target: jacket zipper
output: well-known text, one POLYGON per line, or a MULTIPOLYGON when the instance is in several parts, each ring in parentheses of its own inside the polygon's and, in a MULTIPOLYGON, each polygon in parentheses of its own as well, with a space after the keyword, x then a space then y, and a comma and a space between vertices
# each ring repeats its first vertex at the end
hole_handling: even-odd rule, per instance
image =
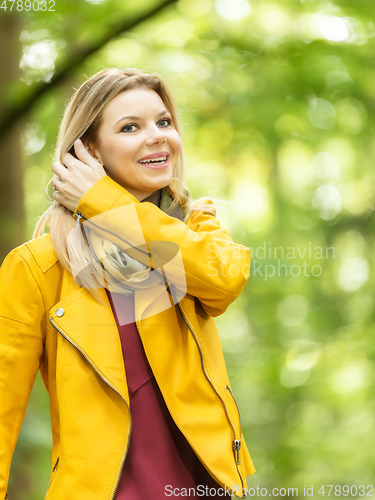
POLYGON ((125 453, 123 455, 120 468, 115 484, 114 494, 111 498, 111 500, 115 499, 125 462, 128 452, 130 444, 130 440, 132 429, 132 417, 129 406, 127 402, 115 387, 111 384, 109 380, 102 375, 76 343, 73 342, 61 329, 57 327, 53 320, 52 315, 49 320, 53 327, 72 345, 79 351, 101 379, 118 394, 125 403, 129 413, 130 420, 130 424, 129 433, 126 445, 125 453))
POLYGON ((189 329, 193 336, 198 348, 200 354, 201 360, 202 369, 206 378, 212 387, 222 404, 228 421, 232 429, 234 438, 232 447, 233 447, 234 456, 237 470, 239 477, 241 481, 242 491, 242 498, 246 497, 243 477, 242 476, 238 466, 239 466, 240 462, 240 453, 241 441, 237 439, 236 432, 233 424, 230 419, 226 405, 223 399, 215 387, 209 376, 206 371, 202 350, 197 337, 193 329, 190 324, 185 315, 182 311, 178 302, 177 305, 184 320, 189 329))
POLYGON ((77 210, 74 214, 76 221, 76 225, 77 227, 80 223, 80 220, 84 218, 84 216, 78 211, 77 210))
POLYGON ((59 464, 59 461, 60 457, 58 457, 52 470, 53 476, 50 481, 47 489, 47 493, 50 488, 56 476, 55 470, 56 472, 59 464))
MULTIPOLYGON (((235 399, 232 391, 228 385, 226 385, 226 388, 229 392, 236 406, 239 419, 240 429, 240 439, 242 435, 242 426, 241 417, 238 405, 235 399)), ((233 445, 233 449, 237 455, 237 463, 240 464, 240 449, 241 441, 237 440, 234 440, 233 445)))

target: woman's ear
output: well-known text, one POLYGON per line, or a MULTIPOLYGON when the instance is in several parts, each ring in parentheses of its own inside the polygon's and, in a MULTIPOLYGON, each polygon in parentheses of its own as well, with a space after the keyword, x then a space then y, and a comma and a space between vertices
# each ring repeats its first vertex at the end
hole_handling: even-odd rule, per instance
POLYGON ((84 143, 85 147, 92 157, 102 163, 102 160, 99 153, 98 152, 93 143, 87 143, 89 144, 85 144, 84 143))

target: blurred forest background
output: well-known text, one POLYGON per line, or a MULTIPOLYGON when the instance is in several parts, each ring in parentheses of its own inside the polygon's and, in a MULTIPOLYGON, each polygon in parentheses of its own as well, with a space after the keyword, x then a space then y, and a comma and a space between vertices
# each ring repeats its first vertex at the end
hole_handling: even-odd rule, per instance
MULTIPOLYGON (((234 239, 252 249, 251 277, 242 295, 217 322, 232 383, 242 416, 243 430, 258 473, 248 479, 249 488, 289 488, 314 487, 314 498, 322 498, 318 491, 322 485, 375 485, 374 290, 373 260, 375 175, 373 161, 375 153, 375 5, 373 0, 168 0, 55 0, 55 11, 17 11, 17 1, 12 12, 0 8, 1 86, 1 145, 0 188, 1 256, 31 237, 35 221, 48 205, 46 191, 58 127, 66 101, 86 77, 107 66, 136 67, 159 73, 174 89, 183 122, 187 169, 186 182, 195 198, 209 194, 225 201, 217 214, 234 239)), ((50 473, 51 441, 47 393, 37 376, 12 465, 9 493, 12 500, 39 500, 44 497, 50 473)), ((353 488, 351 498, 363 496, 353 488)))

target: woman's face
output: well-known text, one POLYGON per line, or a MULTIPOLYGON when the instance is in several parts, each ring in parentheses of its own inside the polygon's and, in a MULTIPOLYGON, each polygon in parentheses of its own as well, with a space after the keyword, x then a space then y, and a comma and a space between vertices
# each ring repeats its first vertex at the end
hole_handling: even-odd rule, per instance
POLYGON ((140 201, 169 184, 182 148, 182 141, 172 121, 172 117, 158 94, 150 89, 143 87, 122 92, 105 106, 95 143, 89 145, 89 150, 103 165, 108 175, 132 194, 140 201), (153 154, 152 163, 147 157, 153 154))

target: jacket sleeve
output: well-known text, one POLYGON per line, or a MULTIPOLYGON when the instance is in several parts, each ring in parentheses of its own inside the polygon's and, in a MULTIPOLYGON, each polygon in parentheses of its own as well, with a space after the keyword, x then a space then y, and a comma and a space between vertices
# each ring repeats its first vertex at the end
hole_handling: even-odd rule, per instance
POLYGON ((0 270, 0 499, 5 498, 11 461, 33 383, 39 367, 43 351, 43 342, 41 332, 41 327, 44 310, 40 290, 27 264, 17 251, 13 250, 5 259, 0 270))
MULTIPOLYGON (((147 202, 142 203, 108 176, 98 181, 80 200, 77 210, 87 221, 95 226, 95 230, 121 248, 140 245, 142 240, 151 248, 156 249, 149 242, 170 242, 177 248, 182 259, 184 279, 187 293, 199 299, 206 312, 212 316, 216 316, 224 312, 231 302, 239 296, 245 285, 249 275, 250 265, 250 250, 245 246, 234 243, 226 230, 222 228, 216 216, 202 211, 193 211, 186 224, 166 214, 155 205, 147 202)), ((169 266, 172 283, 181 289, 182 271, 172 264, 169 266)), ((143 264, 150 265, 150 258, 146 259, 138 258, 143 264)), ((166 260, 165 255, 159 255, 161 261, 166 260)))

